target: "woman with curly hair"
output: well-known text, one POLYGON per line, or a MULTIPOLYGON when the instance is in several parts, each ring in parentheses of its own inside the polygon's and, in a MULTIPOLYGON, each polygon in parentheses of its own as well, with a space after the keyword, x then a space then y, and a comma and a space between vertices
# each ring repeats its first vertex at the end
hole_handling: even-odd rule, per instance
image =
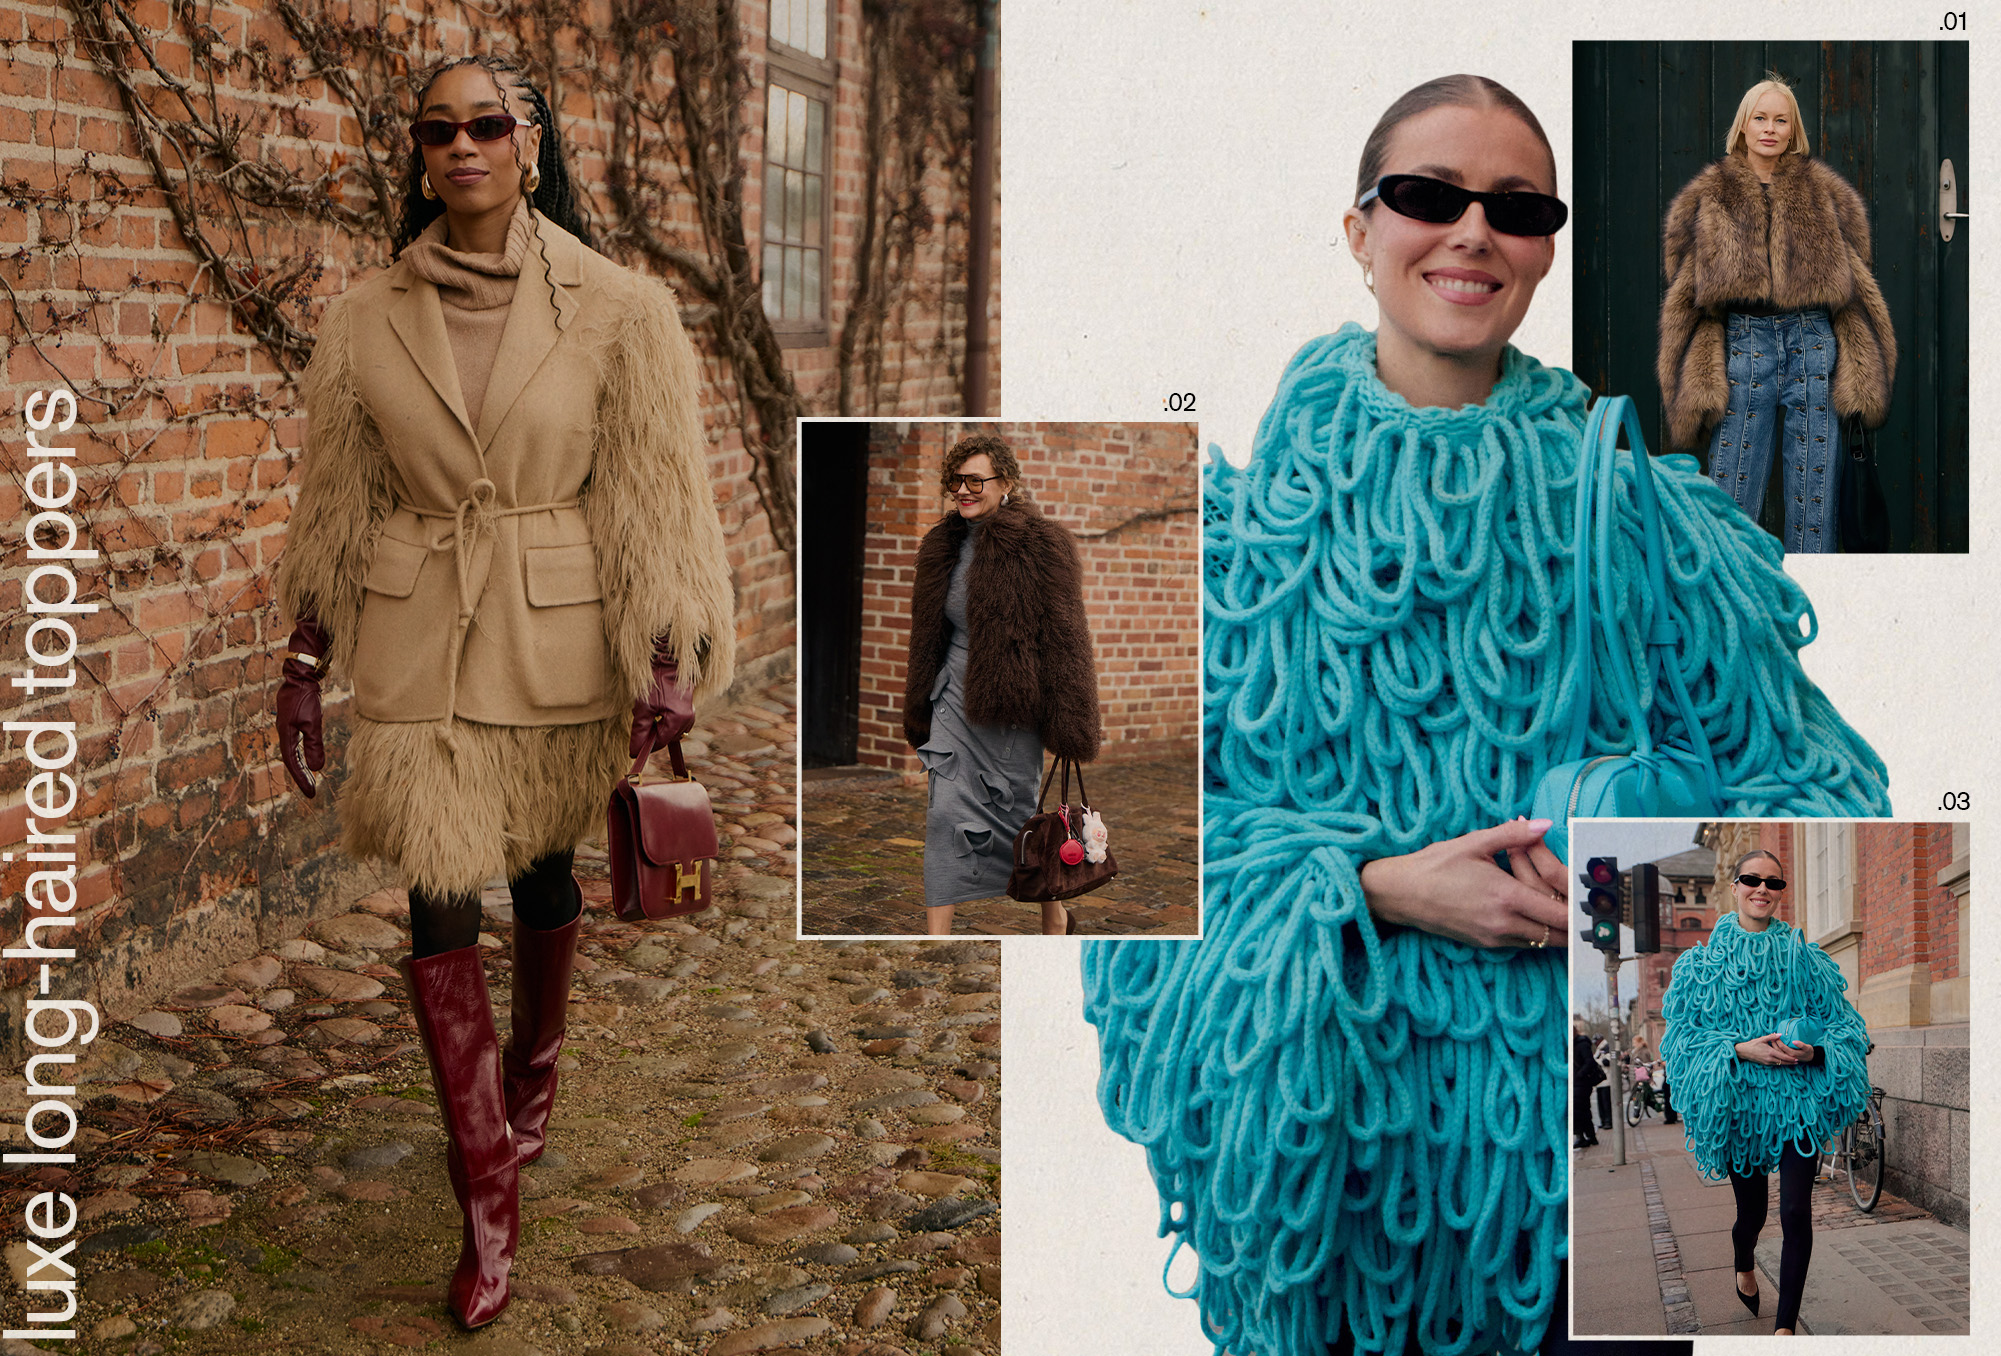
POLYGON ((307 454, 277 587, 293 623, 276 712, 284 764, 307 798, 325 761, 318 685, 331 667, 355 690, 340 805, 345 850, 391 862, 408 881, 412 954, 403 967, 448 1136, 447 1167, 465 1222, 449 1303, 466 1327, 480 1327, 504 1310, 518 1230, 517 1170, 544 1150, 583 896, 571 873, 573 848, 602 824, 610 789, 627 765, 688 728, 694 701, 728 686, 736 638, 730 573, 708 481, 697 362, 667 288, 605 260, 588 246, 547 102, 513 63, 488 55, 441 64, 419 92, 396 263, 329 304, 304 382, 307 454), (514 911, 512 1033, 503 1055, 494 1028, 477 940, 482 886, 496 876, 508 880, 514 911))
POLYGON ((1886 420, 1896 364, 1896 342, 1887 307, 1872 271, 1868 210, 1854 187, 1823 161, 1812 159, 1798 104, 1789 86, 1774 76, 1747 89, 1726 138, 1724 157, 1703 169, 1673 200, 1663 228, 1667 290, 1662 304, 1657 370, 1674 445, 1709 448, 1708 473, 1755 521, 1760 513, 1775 445, 1783 450, 1786 549, 1827 553, 1837 549, 1843 418, 1854 415, 1873 428, 1886 420))
MULTIPOLYGON (((1069 532, 1045 518, 1029 499, 1015 452, 998 436, 976 435, 961 439, 946 454, 940 483, 953 509, 925 535, 917 556, 903 716, 906 737, 929 773, 924 874, 928 933, 948 934, 956 904, 1002 894, 1010 877, 1014 836, 1035 811, 1044 752, 1081 762, 1095 759, 1102 736, 1095 666, 1083 600, 1081 562, 1069 532)), ((1075 932, 1075 919, 1061 903, 1042 904, 1043 933, 1075 932)))

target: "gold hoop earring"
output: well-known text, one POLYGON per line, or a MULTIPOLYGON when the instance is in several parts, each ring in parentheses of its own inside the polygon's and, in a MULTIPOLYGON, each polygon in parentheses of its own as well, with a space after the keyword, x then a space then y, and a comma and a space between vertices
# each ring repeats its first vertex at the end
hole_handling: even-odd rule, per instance
POLYGON ((528 168, 523 180, 525 192, 531 196, 538 191, 541 181, 541 175, 538 166, 532 165, 528 168))
POLYGON ((436 201, 439 197, 426 173, 420 176, 420 189, 423 197, 428 200, 436 201))
POLYGON ((1371 266, 1365 263, 1363 266, 1363 275, 1364 285, 1373 295, 1375 291, 1371 266))

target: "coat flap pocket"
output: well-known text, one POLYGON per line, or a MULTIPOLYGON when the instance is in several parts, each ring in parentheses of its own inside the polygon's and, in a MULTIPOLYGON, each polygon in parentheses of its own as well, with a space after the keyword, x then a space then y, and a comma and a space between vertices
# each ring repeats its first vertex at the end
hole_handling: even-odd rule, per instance
POLYGON ((364 589, 389 597, 406 598, 413 592, 420 572, 430 552, 424 544, 408 542, 384 535, 377 539, 364 582, 364 589))
POLYGON ((599 601, 602 596, 594 550, 588 542, 569 545, 531 547, 523 551, 527 601, 533 606, 550 607, 599 601))

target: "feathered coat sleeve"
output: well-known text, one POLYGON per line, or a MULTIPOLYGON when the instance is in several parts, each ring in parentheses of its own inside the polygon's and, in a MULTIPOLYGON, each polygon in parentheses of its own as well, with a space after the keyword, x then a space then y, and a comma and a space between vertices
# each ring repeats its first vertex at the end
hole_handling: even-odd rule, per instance
POLYGON ((1662 230, 1666 288, 1660 308, 1657 376, 1666 409, 1670 439, 1676 447, 1696 447, 1727 409, 1722 327, 1698 305, 1697 219, 1711 171, 1704 171, 1683 188, 1672 201, 1662 230))
POLYGON ((679 320, 673 293, 651 280, 633 274, 634 295, 607 335, 590 474, 581 497, 598 560, 615 688, 627 701, 649 690, 655 637, 668 636, 682 681, 699 701, 725 690, 733 675, 736 643, 732 578, 708 475, 706 437, 700 411, 700 367, 694 349, 679 320))
POLYGON ((307 423, 302 479, 276 576, 280 606, 288 625, 306 616, 316 617, 330 635, 330 664, 344 674, 349 671, 359 629, 364 580, 380 528, 394 510, 391 467, 380 431, 361 400, 355 373, 345 298, 337 298, 328 305, 301 387, 307 423))
POLYGON ((1851 301, 1830 314, 1837 344, 1837 362, 1832 389, 1836 411, 1842 415, 1859 414, 1868 427, 1880 427, 1887 419, 1897 357, 1896 338, 1887 303, 1873 274, 1872 237, 1866 207, 1858 191, 1840 173, 1812 161, 1815 183, 1828 195, 1847 254, 1854 287, 1851 301))
POLYGON ((1102 726, 1093 650, 1083 598, 1080 552, 1069 532, 1043 518, 1039 523, 1046 590, 1038 644, 1045 675, 1041 691, 1043 705, 1037 721, 1044 746, 1055 756, 1088 763, 1098 755, 1102 726))

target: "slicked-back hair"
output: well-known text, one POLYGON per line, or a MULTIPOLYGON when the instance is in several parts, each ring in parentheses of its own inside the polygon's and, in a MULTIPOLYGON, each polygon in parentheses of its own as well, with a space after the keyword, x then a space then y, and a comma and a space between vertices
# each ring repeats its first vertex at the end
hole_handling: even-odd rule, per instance
POLYGON ((1456 74, 1432 79, 1404 93, 1386 110, 1364 143, 1358 174, 1355 196, 1356 203, 1382 176, 1389 144, 1396 129, 1411 118, 1438 107, 1495 108, 1514 115, 1528 127, 1543 147, 1550 160, 1550 193, 1557 193, 1556 161, 1551 144, 1536 116, 1518 96, 1494 80, 1478 75, 1456 74))

